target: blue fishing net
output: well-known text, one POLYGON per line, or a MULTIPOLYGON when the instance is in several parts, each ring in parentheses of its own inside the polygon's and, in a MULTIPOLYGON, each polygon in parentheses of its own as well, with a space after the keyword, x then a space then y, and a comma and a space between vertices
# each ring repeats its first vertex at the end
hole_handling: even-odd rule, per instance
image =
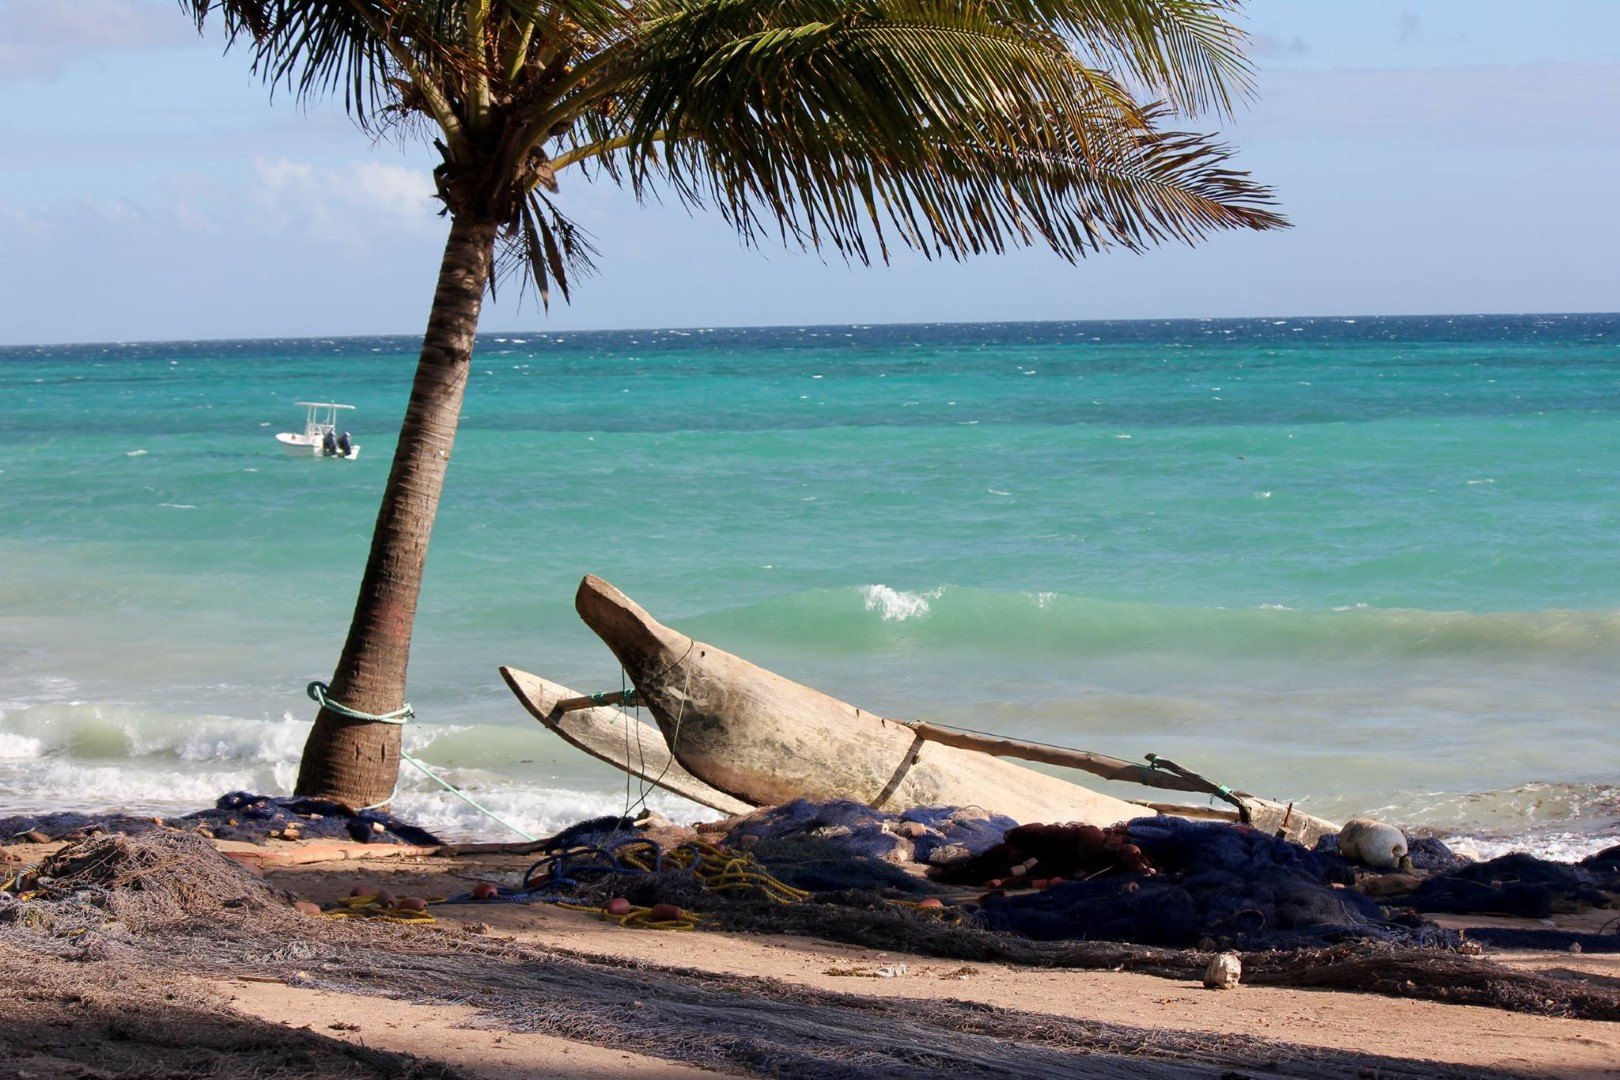
POLYGON ((1603 869, 1602 852, 1580 864, 1557 863, 1520 853, 1512 853, 1481 863, 1471 864, 1447 874, 1429 878, 1403 901, 1419 911, 1435 913, 1482 914, 1545 918, 1554 913, 1610 906, 1610 897, 1604 887, 1620 886, 1603 869))
POLYGON ((1391 916, 1370 897, 1335 885, 1325 861, 1299 845, 1241 826, 1164 817, 1135 819, 1123 829, 1154 870, 1150 873, 1112 871, 1088 880, 1066 881, 1038 892, 1012 896, 992 893, 982 900, 981 917, 988 928, 1017 933, 1035 940, 1105 940, 1174 947, 1288 948, 1325 945, 1350 940, 1377 940, 1419 945, 1445 945, 1458 936, 1422 921, 1391 916))
POLYGON ((992 815, 976 807, 915 808, 899 813, 884 812, 851 800, 839 799, 823 801, 797 800, 752 814, 732 830, 726 841, 729 846, 753 846, 760 842, 805 836, 824 839, 846 855, 896 862, 917 862, 941 866, 976 855, 1001 842, 1005 832, 1018 824, 1004 815, 992 815))
POLYGON ((221 797, 212 808, 176 818, 114 814, 55 813, 39 815, 16 815, 0 819, 0 841, 33 832, 51 840, 76 839, 93 832, 133 835, 164 829, 195 831, 200 826, 219 839, 261 843, 292 827, 298 837, 377 843, 431 846, 441 843, 432 833, 375 809, 352 813, 340 804, 318 799, 268 796, 245 792, 233 792, 221 797))
POLYGON ((734 827, 724 840, 727 846, 748 850, 771 873, 794 887, 820 893, 852 890, 913 895, 927 890, 926 882, 898 867, 915 863, 943 865, 972 857, 1000 843, 1005 832, 1017 824, 1012 819, 973 807, 916 808, 899 813, 878 810, 851 800, 799 800, 753 813, 734 827))

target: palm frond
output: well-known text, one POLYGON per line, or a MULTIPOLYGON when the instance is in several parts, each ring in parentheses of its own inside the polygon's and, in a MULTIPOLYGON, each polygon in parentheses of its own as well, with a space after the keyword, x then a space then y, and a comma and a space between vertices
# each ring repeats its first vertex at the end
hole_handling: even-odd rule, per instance
POLYGON ((889 0, 847 6, 816 0, 717 0, 701 3, 667 1, 668 15, 646 22, 637 44, 639 71, 620 91, 624 121, 605 122, 583 113, 573 141, 613 140, 625 149, 605 155, 601 166, 644 193, 667 183, 688 204, 715 206, 749 243, 769 234, 808 248, 827 246, 857 260, 886 257, 889 234, 932 256, 961 256, 1042 242, 1069 260, 1114 244, 1134 249, 1168 240, 1193 241, 1221 228, 1276 228, 1286 223, 1269 208, 1272 194, 1229 166, 1230 152, 1206 136, 1160 131, 1167 106, 1140 106, 1111 74, 1085 64, 1052 28, 991 17, 998 3, 912 3, 889 0), (822 17, 788 27, 764 21, 784 11, 822 17))
POLYGON ((594 258, 596 250, 585 230, 561 213, 551 199, 532 191, 522 202, 514 220, 503 230, 501 251, 496 266, 498 280, 517 279, 521 293, 532 284, 543 306, 549 308, 551 290, 554 286, 566 302, 571 298, 571 283, 580 276, 595 272, 594 258))
POLYGON ((1179 112, 1194 113, 1210 110, 1229 112, 1235 99, 1251 92, 1253 71, 1242 50, 1247 37, 1234 20, 1241 10, 1241 0, 986 0, 1001 18, 1057 28, 1100 65, 1142 82, 1150 94, 1166 98, 1179 112))
POLYGON ((434 136, 444 159, 436 174, 447 209, 501 225, 503 274, 521 273, 544 303, 590 269, 591 243, 554 203, 556 168, 576 163, 649 197, 666 190, 690 206, 712 206, 751 244, 769 237, 863 261, 886 258, 894 241, 940 258, 1042 243, 1071 261, 1101 248, 1198 240, 1219 229, 1284 227, 1268 190, 1231 165, 1231 152, 1206 135, 1170 130, 1172 116, 1228 107, 1250 84, 1232 0, 179 0, 200 27, 217 18, 229 43, 250 47, 256 73, 302 98, 338 93, 368 130, 434 136))
POLYGON ((460 126, 447 96, 480 61, 462 46, 459 29, 464 7, 456 0, 179 0, 202 30, 213 15, 223 23, 228 48, 243 44, 252 52, 252 71, 273 87, 285 87, 301 99, 338 95, 362 128, 371 129, 386 105, 399 103, 403 86, 416 95, 420 107, 449 130, 460 126))

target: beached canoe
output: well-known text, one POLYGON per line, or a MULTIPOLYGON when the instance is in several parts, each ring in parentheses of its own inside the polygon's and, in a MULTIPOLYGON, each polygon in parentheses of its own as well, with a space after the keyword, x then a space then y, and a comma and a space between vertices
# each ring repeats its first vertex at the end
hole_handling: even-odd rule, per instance
POLYGON ((697 779, 750 804, 774 805, 802 797, 813 799, 849 798, 879 808, 898 810, 919 806, 975 806, 1025 822, 1082 821, 1104 826, 1142 816, 1142 807, 996 757, 923 739, 909 725, 855 707, 666 627, 607 582, 588 575, 576 594, 576 611, 618 657, 636 690, 636 703, 650 709, 677 761, 697 779))
POLYGON ((516 697, 541 724, 575 747, 627 773, 697 803, 729 815, 746 814, 758 808, 718 790, 694 776, 672 758, 662 731, 612 707, 596 706, 563 710, 558 703, 581 698, 575 691, 513 667, 502 667, 499 671, 516 697))

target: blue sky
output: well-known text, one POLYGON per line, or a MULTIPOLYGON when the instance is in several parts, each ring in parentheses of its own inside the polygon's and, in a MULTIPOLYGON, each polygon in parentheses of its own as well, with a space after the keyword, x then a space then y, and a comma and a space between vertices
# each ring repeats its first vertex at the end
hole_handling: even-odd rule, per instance
MULTIPOLYGON (((1296 228, 1285 234, 1225 235, 1199 247, 1108 254, 1073 267, 1040 250, 939 265, 901 254, 890 267, 860 268, 794 251, 744 249, 719 220, 666 205, 641 206, 613 188, 564 177, 563 203, 595 236, 602 270, 548 315, 508 294, 485 311, 485 329, 1333 314, 1616 310, 1620 304, 1620 3, 1615 0, 1408 0, 1251 0, 1246 21, 1258 70, 1258 99, 1222 128, 1244 166, 1275 187, 1296 228)), ((445 229, 429 198, 431 155, 419 148, 373 143, 332 106, 300 107, 284 94, 272 100, 216 35, 200 39, 171 0, 0 0, 0 123, 8 134, 0 172, 0 344, 420 332, 445 229)))

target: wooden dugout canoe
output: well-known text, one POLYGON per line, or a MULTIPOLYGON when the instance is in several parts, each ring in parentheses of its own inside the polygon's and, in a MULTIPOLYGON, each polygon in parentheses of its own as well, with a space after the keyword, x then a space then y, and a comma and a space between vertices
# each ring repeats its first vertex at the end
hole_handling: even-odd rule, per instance
POLYGON ((575 747, 623 771, 697 803, 728 815, 746 814, 757 808, 710 786, 688 772, 672 758, 662 731, 614 708, 603 706, 565 710, 558 708, 559 703, 581 697, 573 690, 518 669, 503 666, 499 671, 516 697, 541 724, 575 747))
POLYGON ((576 594, 576 611, 618 657, 636 689, 637 702, 651 711, 677 761, 694 777, 748 804, 775 805, 797 798, 847 798, 890 811, 920 806, 975 806, 1025 822, 1081 821, 1104 826, 1142 816, 1144 808, 996 757, 924 739, 909 725, 855 707, 666 627, 606 581, 587 575, 576 594))

